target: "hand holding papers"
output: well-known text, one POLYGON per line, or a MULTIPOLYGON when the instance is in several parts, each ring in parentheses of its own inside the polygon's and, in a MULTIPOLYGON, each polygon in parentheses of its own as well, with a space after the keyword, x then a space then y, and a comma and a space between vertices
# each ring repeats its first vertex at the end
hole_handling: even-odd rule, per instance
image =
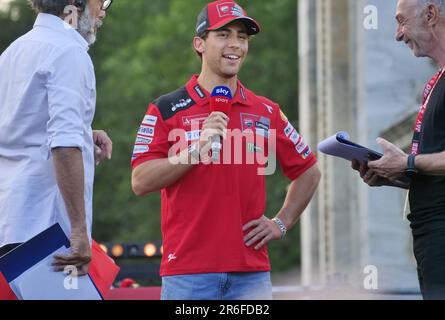
POLYGON ((342 131, 326 139, 319 143, 318 148, 319 151, 326 154, 342 158, 351 161, 355 159, 361 162, 373 161, 380 159, 383 155, 380 153, 355 143, 349 141, 349 134, 342 131))
POLYGON ((71 269, 69 274, 61 272, 53 272, 52 262, 54 254, 68 250, 70 243, 59 224, 56 224, 35 237, 19 246, 4 256, 0 257, 0 273, 3 278, 0 285, 8 284, 10 288, 17 298, 21 300, 101 300, 106 295, 119 269, 109 257, 101 249, 93 240, 92 257, 89 274, 81 277, 75 277, 75 266, 71 269))

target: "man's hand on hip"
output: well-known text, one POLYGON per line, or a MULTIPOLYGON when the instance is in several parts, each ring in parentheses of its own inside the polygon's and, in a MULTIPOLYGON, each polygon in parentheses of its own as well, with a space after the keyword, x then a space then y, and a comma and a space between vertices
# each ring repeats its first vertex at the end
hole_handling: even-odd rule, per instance
POLYGON ((249 247, 252 245, 256 244, 255 250, 259 250, 270 241, 275 240, 281 239, 282 234, 276 223, 264 216, 256 220, 251 221, 244 226, 243 229, 244 232, 248 232, 244 239, 245 244, 249 247))

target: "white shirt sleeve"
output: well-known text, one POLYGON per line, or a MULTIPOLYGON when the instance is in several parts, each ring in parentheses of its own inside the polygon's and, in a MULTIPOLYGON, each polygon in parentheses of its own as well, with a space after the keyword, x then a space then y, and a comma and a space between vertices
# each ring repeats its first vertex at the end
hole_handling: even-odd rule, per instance
POLYGON ((88 99, 94 89, 94 72, 90 58, 85 50, 77 46, 72 46, 64 49, 50 63, 46 71, 46 85, 48 96, 48 104, 49 120, 47 124, 48 140, 48 148, 51 149, 59 147, 76 147, 83 150, 85 140, 83 136, 85 132, 84 128, 87 122, 86 117, 88 110, 88 99))

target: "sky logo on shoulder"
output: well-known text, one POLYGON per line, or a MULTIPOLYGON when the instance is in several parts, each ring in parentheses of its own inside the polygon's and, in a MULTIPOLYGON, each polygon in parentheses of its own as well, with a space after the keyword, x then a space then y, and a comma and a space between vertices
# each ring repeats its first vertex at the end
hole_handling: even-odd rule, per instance
POLYGON ((151 126, 155 126, 157 122, 157 118, 158 119, 156 116, 146 115, 144 118, 143 122, 141 123, 143 124, 151 126))

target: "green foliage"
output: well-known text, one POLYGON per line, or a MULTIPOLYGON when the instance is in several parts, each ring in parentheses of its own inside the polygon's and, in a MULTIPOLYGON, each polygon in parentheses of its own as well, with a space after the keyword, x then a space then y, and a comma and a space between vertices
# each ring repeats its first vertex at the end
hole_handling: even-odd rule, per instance
MULTIPOLYGON (((8 10, 4 11, 0 10, 0 53, 4 51, 9 45, 12 42, 17 38, 21 36, 32 28, 34 21, 35 15, 32 11, 27 1, 23 0, 16 0, 12 1, 8 10)), ((0 0, 1 3, 4 0, 0 0)))
MULTIPOLYGON (((131 190, 131 173, 130 160, 137 129, 150 101, 183 85, 193 73, 200 73, 200 62, 191 46, 197 17, 207 0, 115 0, 99 32, 98 41, 90 51, 96 68, 98 100, 94 127, 108 132, 113 141, 113 159, 99 166, 96 173, 94 200, 94 238, 101 241, 144 241, 160 239, 160 193, 141 198, 134 196, 131 190)), ((297 120, 298 100, 297 21, 297 2, 293 0, 239 0, 240 4, 245 7, 248 13, 259 21, 263 31, 251 41, 249 54, 240 77, 244 84, 253 91, 280 103, 290 119, 297 120)), ((5 49, 9 43, 32 27, 33 14, 24 0, 15 0, 13 5, 19 7, 20 19, 13 23, 7 14, 0 14, 0 50, 5 49)), ((297 266, 299 255, 299 232, 296 228, 290 232, 286 240, 272 243, 270 253, 274 272, 297 266)), ((267 178, 268 191, 266 216, 273 217, 282 206, 286 192, 287 180, 281 173, 267 178)))

